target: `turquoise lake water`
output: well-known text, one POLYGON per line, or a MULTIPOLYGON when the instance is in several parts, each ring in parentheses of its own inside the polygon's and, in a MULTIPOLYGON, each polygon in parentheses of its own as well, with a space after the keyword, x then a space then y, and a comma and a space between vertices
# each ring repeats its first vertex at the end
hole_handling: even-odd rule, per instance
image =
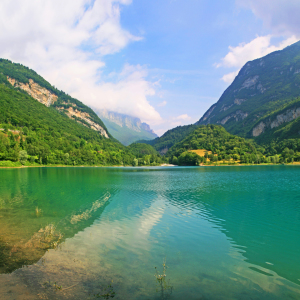
POLYGON ((169 167, 147 168, 48 168, 0 169, 0 294, 2 299, 106 299, 104 295, 112 296, 116 299, 300 299, 300 166, 244 166, 240 167, 169 167), (162 275, 164 260, 167 267, 162 285, 155 275, 162 275))

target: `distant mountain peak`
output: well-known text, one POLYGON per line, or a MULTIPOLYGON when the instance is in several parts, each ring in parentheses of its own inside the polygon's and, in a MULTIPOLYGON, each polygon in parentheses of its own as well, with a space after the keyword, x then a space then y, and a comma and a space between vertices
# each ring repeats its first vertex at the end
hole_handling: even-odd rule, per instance
POLYGON ((111 134, 122 143, 125 145, 128 145, 138 140, 144 139, 149 140, 156 138, 157 136, 147 123, 142 122, 139 118, 128 115, 115 112, 103 109, 101 110, 96 110, 97 114, 101 118, 111 134))

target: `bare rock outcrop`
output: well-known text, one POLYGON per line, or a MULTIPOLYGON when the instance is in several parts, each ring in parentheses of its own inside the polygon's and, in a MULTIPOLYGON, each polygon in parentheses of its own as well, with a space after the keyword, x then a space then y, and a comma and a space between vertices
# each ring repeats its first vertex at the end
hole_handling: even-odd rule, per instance
MULTIPOLYGON (((7 76, 7 80, 9 81, 12 86, 20 88, 28 93, 32 97, 41 103, 48 107, 53 104, 57 101, 58 97, 45 88, 42 87, 31 79, 29 79, 29 83, 23 83, 16 80, 7 76)), ((105 129, 98 124, 92 121, 89 114, 84 112, 80 112, 80 111, 76 109, 76 104, 72 103, 72 107, 70 107, 66 110, 62 107, 58 107, 57 109, 64 112, 71 118, 75 116, 80 119, 81 119, 90 125, 90 128, 94 130, 99 132, 103 137, 109 138, 109 137, 105 129)), ((81 124, 85 125, 84 123, 81 124)), ((66 104, 68 103, 63 103, 66 104)))
POLYGON ((264 132, 266 125, 264 122, 260 122, 257 126, 254 127, 252 133, 253 137, 257 137, 258 136, 262 133, 264 132))
POLYGON ((225 111, 232 107, 234 105, 232 104, 228 106, 223 105, 220 111, 220 112, 225 111))
POLYGON ((265 89, 261 83, 259 83, 257 87, 257 88, 262 94, 266 91, 266 87, 265 89))
POLYGON ((258 80, 259 76, 257 74, 256 76, 248 78, 249 79, 245 80, 241 88, 241 89, 246 88, 250 88, 256 84, 258 80))
POLYGON ((240 99, 236 98, 234 101, 234 104, 239 105, 240 105, 247 100, 245 99, 240 99))
POLYGON ((201 120, 202 121, 206 121, 206 119, 208 124, 209 122, 209 118, 213 111, 216 107, 216 104, 214 104, 203 116, 201 120))
POLYGON ((99 132, 100 134, 106 138, 110 138, 109 137, 105 129, 98 124, 92 121, 89 114, 85 112, 82 112, 76 109, 77 108, 70 107, 66 110, 65 111, 63 107, 59 107, 58 110, 64 111, 68 116, 69 118, 73 118, 74 116, 80 119, 81 119, 90 125, 90 128, 94 130, 99 132))
POLYGON ((259 124, 253 128, 252 133, 253 137, 257 137, 265 131, 265 129, 270 128, 272 129, 278 127, 283 124, 286 123, 290 122, 300 117, 300 107, 292 109, 290 109, 281 114, 277 115, 274 120, 266 119, 268 120, 262 121, 259 124))
POLYGON ((270 127, 272 128, 277 127, 283 124, 291 121, 299 117, 300 115, 300 107, 297 108, 288 110, 283 114, 277 115, 275 120, 271 122, 271 123, 270 127))
POLYGON ((226 122, 233 116, 230 115, 226 117, 219 122, 223 125, 227 123, 226 122))
POLYGON ((42 87, 31 79, 29 79, 29 83, 23 84, 25 83, 19 82, 13 78, 7 77, 7 80, 10 82, 12 86, 21 88, 21 89, 25 91, 32 97, 41 103, 48 107, 52 104, 56 102, 58 97, 54 94, 49 91, 45 88, 42 87))
POLYGON ((159 151, 160 154, 162 155, 166 154, 169 149, 170 148, 166 147, 160 150, 159 151))
POLYGON ((142 132, 142 130, 152 133, 156 136, 156 135, 149 125, 141 121, 139 118, 128 115, 123 114, 106 110, 107 109, 101 109, 95 112, 102 118, 114 123, 121 127, 128 128, 131 130, 138 132, 142 132))
POLYGON ((221 123, 222 125, 226 124, 226 123, 229 119, 234 118, 236 122, 237 122, 244 119, 248 116, 248 113, 246 112, 244 112, 240 110, 237 111, 225 117, 225 118, 218 122, 216 123, 221 123))

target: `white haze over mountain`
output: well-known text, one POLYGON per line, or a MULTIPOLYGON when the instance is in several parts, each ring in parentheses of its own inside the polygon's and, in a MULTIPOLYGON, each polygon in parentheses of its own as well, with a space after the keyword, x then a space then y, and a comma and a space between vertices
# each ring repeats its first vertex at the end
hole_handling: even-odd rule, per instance
POLYGON ((88 105, 95 108, 103 108, 139 117, 145 122, 158 121, 162 118, 152 105, 148 102, 147 97, 155 94, 155 84, 146 80, 147 74, 147 67, 127 64, 119 74, 110 74, 109 80, 102 75, 102 71, 105 67, 102 57, 116 53, 131 43, 143 39, 123 29, 120 24, 120 5, 129 5, 131 0, 42 0, 1 0, 0 5, 0 57, 21 63, 35 70, 52 84, 88 105))

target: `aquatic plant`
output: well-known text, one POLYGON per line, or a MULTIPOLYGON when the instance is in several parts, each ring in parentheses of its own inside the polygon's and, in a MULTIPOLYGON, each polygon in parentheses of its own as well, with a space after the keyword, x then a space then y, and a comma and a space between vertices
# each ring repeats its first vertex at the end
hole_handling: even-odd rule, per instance
POLYGON ((44 282, 43 285, 45 289, 54 288, 56 290, 61 290, 62 288, 62 286, 57 284, 56 282, 52 283, 49 281, 51 280, 44 282))
POLYGON ((173 286, 171 285, 170 284, 170 280, 166 280, 167 274, 166 276, 166 271, 168 267, 166 265, 166 257, 163 261, 163 270, 162 274, 159 274, 157 268, 155 267, 156 272, 154 276, 155 276, 158 284, 158 288, 157 288, 156 292, 160 292, 161 299, 169 299, 171 295, 173 290, 173 286))
POLYGON ((104 294, 97 293, 99 294, 94 294, 94 297, 98 298, 102 298, 107 300, 111 298, 114 298, 115 297, 115 293, 113 289, 113 287, 111 284, 109 285, 105 288, 104 289, 104 294))
POLYGON ((36 218, 37 217, 41 216, 42 212, 42 209, 39 209, 37 206, 35 209, 36 218))

